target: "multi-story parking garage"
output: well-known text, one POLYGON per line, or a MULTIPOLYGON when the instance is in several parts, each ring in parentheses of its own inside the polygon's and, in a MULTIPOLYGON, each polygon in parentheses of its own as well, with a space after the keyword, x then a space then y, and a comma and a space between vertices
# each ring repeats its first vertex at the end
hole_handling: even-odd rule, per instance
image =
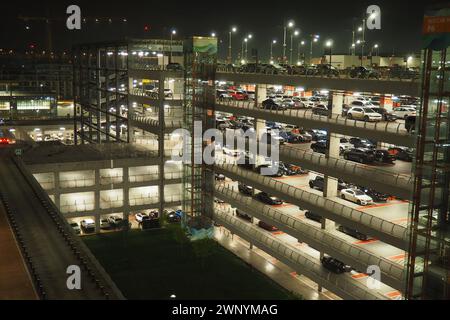
MULTIPOLYGON (((154 203, 161 213, 167 207, 164 201, 168 183, 166 176, 168 156, 180 153, 179 136, 171 132, 181 127, 192 133, 196 130, 195 121, 202 122, 202 132, 216 127, 218 117, 234 121, 245 118, 257 134, 265 133, 276 122, 283 128, 324 131, 327 147, 324 154, 313 151, 309 142, 299 144, 288 142, 279 147, 280 161, 308 170, 302 174, 271 177, 236 164, 236 155, 245 152, 232 146, 218 145, 215 165, 185 162, 178 172, 182 176, 183 196, 180 203, 189 216, 207 215, 215 222, 216 227, 227 229, 252 248, 256 247, 343 299, 382 299, 432 297, 446 297, 448 264, 445 237, 433 233, 439 223, 446 226, 447 216, 441 202, 435 201, 435 194, 444 192, 445 181, 421 170, 421 197, 417 197, 416 159, 424 160, 425 141, 420 142, 415 159, 396 158, 394 165, 379 162, 361 163, 353 161, 340 152, 341 139, 368 139, 375 149, 393 150, 415 148, 428 129, 417 120, 415 131, 407 130, 405 120, 371 122, 351 119, 343 113, 344 106, 361 97, 368 99, 378 97, 380 107, 393 111, 390 102, 395 96, 422 97, 422 110, 447 110, 445 92, 423 94, 435 87, 425 82, 420 95, 421 82, 414 80, 332 78, 315 76, 244 73, 216 68, 216 44, 214 38, 195 38, 187 42, 154 40, 81 46, 76 49, 74 66, 75 104, 78 115, 75 126, 76 144, 130 143, 154 152, 154 162, 146 166, 155 166, 156 178, 151 184, 156 187, 140 197, 150 199, 156 195, 160 198, 154 203), (326 108, 326 114, 315 113, 312 109, 297 109, 265 108, 263 104, 275 89, 287 98, 313 96, 315 92, 322 92, 322 103, 326 108), (342 180, 351 191, 355 185, 389 196, 381 203, 371 201, 368 205, 359 200, 349 201, 340 186, 342 180), (254 87, 254 99, 248 98, 242 101, 236 96, 219 100, 213 87, 232 93, 254 87), (322 265, 323 257, 331 257, 348 266, 345 273, 336 273, 322 265), (260 191, 283 201, 272 204, 260 201, 260 191), (311 189, 310 182, 323 176, 323 187, 311 189), (252 188, 246 195, 240 191, 241 185, 252 188), (414 236, 420 230, 429 230, 427 235, 414 236), (214 182, 214 174, 226 177, 214 182), (312 212, 317 219, 310 219, 312 212)), ((117 167, 99 166, 95 168, 50 168, 45 172, 35 172, 37 178, 59 204, 60 210, 74 205, 64 193, 76 191, 90 207, 82 210, 95 217, 98 225, 106 203, 112 204, 112 197, 120 202, 115 209, 125 214, 130 212, 133 183, 130 179, 137 165, 125 162, 117 167), (113 173, 119 181, 113 189, 103 188, 101 181, 113 173), (86 185, 78 186, 85 171, 95 170, 94 179, 86 185)), ((193 159, 212 141, 192 138, 185 142, 193 159)), ((432 61, 425 67, 445 72, 445 56, 434 58, 428 53, 432 61)), ((436 155, 428 165, 437 166, 441 158, 436 155)), ((429 140, 428 145, 435 145, 437 140, 429 140)), ((225 131, 235 130, 229 126, 225 131)))

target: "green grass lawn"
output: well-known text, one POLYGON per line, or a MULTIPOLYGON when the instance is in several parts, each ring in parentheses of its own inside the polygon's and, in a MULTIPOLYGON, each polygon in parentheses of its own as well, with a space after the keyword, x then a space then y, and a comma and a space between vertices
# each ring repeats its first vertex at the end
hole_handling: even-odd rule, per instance
POLYGON ((194 254, 191 243, 181 245, 175 240, 172 229, 158 229, 160 230, 119 232, 83 237, 84 241, 118 286, 127 299, 167 299, 174 293, 178 299, 296 299, 289 292, 258 271, 251 268, 236 256, 219 245, 214 246, 213 254, 203 260, 194 254))

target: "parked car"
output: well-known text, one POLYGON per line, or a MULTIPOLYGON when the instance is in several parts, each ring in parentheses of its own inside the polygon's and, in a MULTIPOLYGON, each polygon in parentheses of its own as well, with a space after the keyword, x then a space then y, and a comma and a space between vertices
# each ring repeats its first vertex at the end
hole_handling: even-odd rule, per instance
POLYGON ((254 195, 253 194, 253 187, 251 186, 246 185, 242 183, 238 183, 238 191, 243 194, 250 196, 254 195))
POLYGON ((420 73, 412 68, 406 68, 399 66, 394 66, 390 68, 389 75, 390 78, 409 79, 417 79, 420 73))
POLYGON ((371 107, 372 110, 378 113, 382 116, 382 120, 391 122, 396 120, 397 118, 398 117, 391 112, 390 112, 386 109, 382 107, 371 107))
POLYGON ((361 148, 353 148, 348 150, 344 151, 343 155, 345 160, 350 160, 362 163, 370 163, 374 161, 375 159, 373 150, 361 148))
POLYGON ((337 274, 341 274, 347 272, 348 270, 347 266, 342 262, 336 259, 329 256, 323 256, 321 259, 321 264, 327 269, 332 272, 337 274))
POLYGON ((315 129, 311 129, 306 131, 312 136, 312 140, 315 141, 326 140, 327 138, 327 131, 323 130, 315 129))
POLYGON ((225 176, 223 174, 215 173, 215 180, 218 181, 223 181, 225 180, 225 176))
POLYGON ((79 234, 81 233, 81 229, 78 223, 76 222, 72 222, 71 224, 70 222, 70 227, 72 228, 75 233, 75 234, 79 234))
POLYGON ((360 78, 375 79, 379 79, 380 75, 379 74, 376 70, 373 69, 360 66, 356 67, 354 67, 350 72, 349 74, 351 78, 360 78))
POLYGON ((262 107, 263 109, 274 110, 285 110, 288 108, 280 103, 276 103, 273 99, 270 99, 270 98, 265 100, 262 103, 262 107))
POLYGON ((232 98, 230 94, 229 94, 227 90, 219 89, 217 89, 216 92, 216 98, 220 100, 221 101, 227 101, 232 100, 232 98))
POLYGON ((283 200, 280 199, 274 196, 272 196, 268 194, 265 192, 261 192, 257 194, 257 199, 264 203, 271 205, 279 205, 283 204, 283 200))
POLYGON ((416 109, 411 107, 395 107, 397 108, 393 108, 392 114, 396 116, 397 118, 406 120, 409 116, 416 116, 416 109))
POLYGON ((401 147, 390 147, 388 150, 388 152, 396 157, 396 159, 404 161, 411 162, 413 159, 413 150, 409 148, 401 147))
POLYGON ((376 112, 372 109, 367 107, 352 107, 347 113, 347 119, 363 120, 367 122, 372 121, 376 122, 382 120, 382 115, 376 112))
POLYGON ((232 156, 233 157, 237 157, 241 155, 242 153, 243 152, 237 149, 232 149, 224 146, 222 150, 224 155, 232 156))
POLYGON ((312 108, 312 112, 314 115, 318 115, 327 116, 329 115, 329 111, 328 107, 323 104, 317 104, 312 108))
POLYGON ((366 148, 368 149, 375 148, 375 147, 374 143, 367 139, 363 139, 353 137, 349 139, 350 144, 351 144, 356 148, 366 148))
POLYGON ((328 143, 326 140, 322 140, 311 144, 310 148, 315 152, 321 153, 325 155, 328 149, 328 143))
MULTIPOLYGON (((315 179, 313 179, 309 180, 309 184, 310 188, 315 189, 317 189, 323 192, 325 183, 324 177, 318 176, 316 176, 315 179)), ((340 179, 338 179, 338 190, 342 190, 348 188, 347 184, 342 180, 340 179)))
POLYGON ((86 233, 95 231, 95 221, 92 219, 85 219, 80 222, 81 230, 86 233))
POLYGON ((166 67, 166 70, 171 71, 183 71, 183 66, 182 68, 181 64, 177 63, 168 63, 166 67))
POLYGON ((360 187, 358 188, 370 197, 376 202, 385 202, 388 200, 389 196, 389 195, 381 193, 373 189, 368 188, 364 187, 360 187))
POLYGON ((110 229, 111 227, 111 225, 107 219, 101 219, 100 222, 100 229, 105 230, 110 229))
POLYGON ((177 223, 181 222, 182 215, 181 214, 181 210, 179 211, 178 209, 177 211, 173 210, 166 210, 165 209, 164 214, 167 218, 167 221, 170 223, 177 223))
POLYGON ((147 220, 151 218, 145 213, 137 213, 136 215, 135 213, 135 218, 138 223, 142 223, 145 220, 147 220))
POLYGON ((373 203, 373 199, 362 191, 358 189, 344 189, 342 190, 341 191, 341 198, 358 204, 359 205, 364 205, 362 206, 374 204, 373 203))
POLYGON ((116 227, 120 226, 123 222, 123 218, 120 217, 116 215, 112 215, 107 218, 109 223, 112 225, 110 226, 116 227))
POLYGON ((322 75, 330 77, 339 77, 339 70, 333 66, 331 66, 328 64, 320 64, 318 65, 317 66, 317 73, 318 75, 322 75))
POLYGON ((261 228, 266 230, 272 232, 278 231, 278 227, 277 229, 276 227, 264 222, 265 221, 260 220, 258 223, 258 226, 261 227, 261 228))
POLYGON ((368 240, 368 236, 367 235, 362 233, 355 229, 350 228, 342 225, 341 224, 338 228, 339 231, 349 235, 359 240, 365 241, 368 240))
POLYGON ((173 98, 173 91, 171 89, 165 88, 164 91, 164 96, 167 98, 173 98))
POLYGON ((297 175, 299 171, 291 169, 291 166, 289 166, 284 163, 280 161, 278 164, 279 167, 283 174, 283 175, 290 176, 297 175))
POLYGON ((390 154, 387 150, 382 149, 378 149, 374 151, 374 155, 375 159, 376 162, 387 163, 391 164, 395 162, 396 158, 394 155, 390 154))
POLYGON ((257 166, 256 165, 255 170, 256 172, 262 175, 263 173, 262 169, 265 168, 268 170, 269 170, 267 175, 266 173, 265 176, 274 177, 281 177, 283 176, 283 172, 280 167, 279 165, 277 169, 276 167, 269 164, 262 164, 257 166))
POLYGON ((234 100, 241 101, 248 100, 248 96, 245 92, 238 90, 229 90, 228 93, 231 97, 234 100))
POLYGON ((236 216, 240 218, 245 220, 250 221, 252 220, 252 217, 244 212, 238 209, 236 209, 236 216))
POLYGON ((305 213, 305 217, 309 219, 320 223, 322 221, 323 217, 310 211, 306 211, 305 213))
POLYGON ((309 170, 301 168, 301 167, 296 165, 290 164, 285 164, 287 168, 293 172, 295 172, 296 175, 301 175, 310 173, 309 172, 309 170))

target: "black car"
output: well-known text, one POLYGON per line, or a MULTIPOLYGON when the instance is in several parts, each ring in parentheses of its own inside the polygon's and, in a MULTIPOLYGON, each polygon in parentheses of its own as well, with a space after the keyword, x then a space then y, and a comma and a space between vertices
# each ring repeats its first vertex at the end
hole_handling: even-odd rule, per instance
POLYGON ((328 107, 323 104, 318 104, 312 108, 312 112, 314 115, 318 115, 327 116, 329 115, 329 111, 328 107))
POLYGON ((261 227, 261 228, 266 230, 272 232, 278 231, 278 227, 277 229, 276 227, 269 224, 265 222, 260 220, 258 223, 258 226, 261 227))
POLYGON ((279 205, 283 204, 283 201, 280 199, 274 196, 272 196, 268 194, 265 192, 261 192, 257 195, 257 199, 264 203, 271 205, 279 205))
POLYGON ((386 109, 382 107, 369 107, 373 110, 381 115, 383 120, 391 122, 397 120, 397 116, 393 114, 386 109))
POLYGON ((379 79, 380 75, 379 74, 376 70, 360 66, 359 66, 352 69, 349 74, 351 78, 355 78, 372 79, 379 79))
POLYGON ((389 195, 381 193, 373 189, 368 188, 364 187, 358 187, 358 188, 369 196, 376 202, 385 202, 388 200, 389 196, 389 195))
POLYGON ((287 108, 281 104, 276 103, 273 99, 267 99, 262 102, 262 107, 263 109, 274 110, 286 110, 287 108))
POLYGON ((282 171, 283 175, 290 176, 292 176, 298 174, 296 170, 292 170, 289 166, 280 161, 278 164, 280 170, 282 171))
POLYGON ((339 274, 345 273, 348 269, 346 265, 342 262, 336 259, 329 256, 325 256, 321 258, 321 262, 324 267, 330 271, 334 273, 339 274))
POLYGON ((339 71, 333 66, 328 65, 330 64, 321 64, 317 65, 317 75, 321 75, 331 77, 339 77, 339 71))
POLYGON ((245 220, 250 221, 252 220, 252 217, 249 215, 238 209, 236 209, 236 216, 240 218, 245 220))
POLYGON ((370 163, 374 162, 375 159, 373 150, 361 148, 353 148, 348 150, 344 151, 343 155, 345 160, 350 160, 362 163, 370 163))
POLYGON ((410 162, 412 162, 413 158, 413 150, 409 148, 399 147, 392 147, 388 149, 388 152, 392 155, 396 157, 396 159, 405 161, 410 162))
POLYGON ((395 67, 391 67, 389 74, 390 79, 391 78, 406 79, 417 79, 419 75, 419 72, 411 68, 406 68, 399 66, 393 66, 395 67))
POLYGON ((281 131, 279 134, 286 142, 291 143, 298 143, 302 142, 301 136, 297 134, 290 132, 281 131))
POLYGON ((365 139, 357 138, 353 137, 349 139, 350 144, 351 144, 356 148, 369 148, 367 149, 375 148, 374 144, 369 140, 365 139))
POLYGON ((305 213, 305 217, 308 219, 318 222, 321 222, 322 220, 322 216, 321 216, 310 211, 306 211, 305 213))
POLYGON ((168 63, 166 67, 166 70, 171 71, 182 71, 183 69, 183 67, 178 63, 168 63))
POLYGON ((313 151, 316 152, 324 154, 327 152, 328 148, 328 143, 326 140, 322 140, 311 144, 311 146, 310 146, 313 151))
POLYGON ((359 240, 365 241, 368 240, 368 236, 367 235, 362 233, 355 229, 350 228, 342 225, 341 224, 338 228, 339 231, 349 235, 359 240))
POLYGON ((250 196, 252 196, 253 192, 253 188, 254 187, 250 186, 240 183, 238 183, 238 189, 240 193, 250 196))
POLYGON ((396 158, 395 156, 391 154, 386 150, 380 149, 378 149, 374 151, 375 161, 377 162, 393 164, 395 162, 396 158))
POLYGON ((167 220, 170 223, 180 223, 181 221, 181 216, 176 213, 176 211, 172 210, 167 210, 163 213, 165 213, 167 220))
MULTIPOLYGON (((318 176, 316 176, 315 179, 311 179, 309 182, 309 184, 310 188, 315 189, 317 189, 323 192, 325 183, 324 177, 318 176)), ((347 188, 348 187, 346 183, 340 179, 338 179, 338 190, 342 190, 347 188)))

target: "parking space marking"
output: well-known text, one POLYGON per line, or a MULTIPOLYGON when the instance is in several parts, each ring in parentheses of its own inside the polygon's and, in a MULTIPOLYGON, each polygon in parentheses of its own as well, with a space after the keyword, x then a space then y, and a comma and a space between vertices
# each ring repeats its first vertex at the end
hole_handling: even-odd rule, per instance
POLYGON ((371 243, 378 242, 379 240, 374 238, 372 239, 365 240, 361 240, 354 242, 353 243, 353 244, 358 245, 370 244, 371 243))
POLYGON ((395 223, 405 222, 408 221, 408 218, 400 218, 398 219, 390 220, 390 222, 395 223))
POLYGON ((390 206, 403 203, 405 202, 404 200, 400 200, 398 201, 394 201, 386 203, 382 203, 371 205, 365 206, 361 206, 354 208, 357 210, 364 210, 374 208, 378 208, 383 207, 390 206))
POLYGON ((405 258, 406 254, 407 253, 403 253, 403 254, 396 255, 388 257, 389 260, 401 260, 405 258))
POLYGON ((285 204, 276 205, 272 205, 272 207, 280 208, 281 207, 291 207, 295 205, 288 203, 283 203, 285 204))
POLYGON ((356 273, 358 274, 353 274, 351 277, 355 279, 360 279, 368 277, 368 275, 364 273, 356 273))
POLYGON ((385 297, 386 296, 391 299, 400 299, 401 297, 401 293, 398 291, 393 291, 385 293, 385 297))

